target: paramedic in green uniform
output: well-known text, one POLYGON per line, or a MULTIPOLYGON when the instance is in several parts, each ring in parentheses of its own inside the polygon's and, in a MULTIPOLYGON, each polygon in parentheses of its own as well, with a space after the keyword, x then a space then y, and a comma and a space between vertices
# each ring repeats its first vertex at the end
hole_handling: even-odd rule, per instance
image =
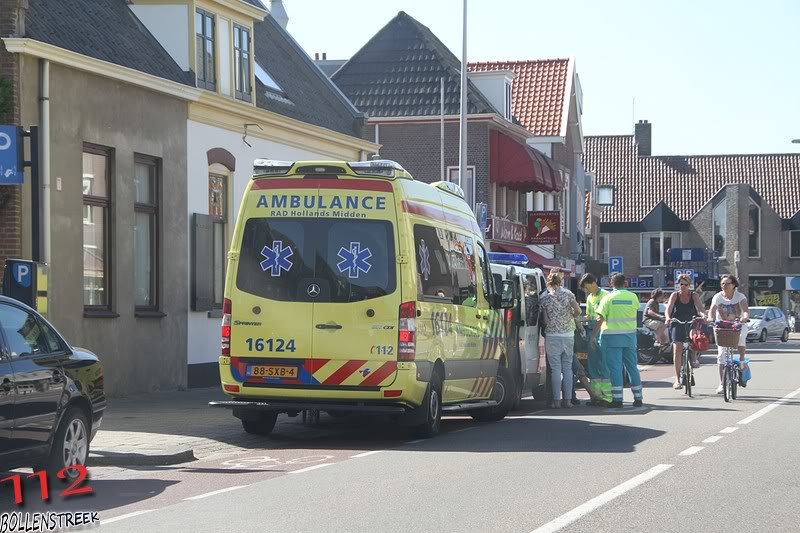
POLYGON ((637 295, 624 289, 625 275, 617 273, 612 278, 613 291, 602 300, 596 310, 598 317, 597 323, 600 329, 599 344, 604 355, 610 375, 613 399, 611 407, 621 408, 623 404, 623 366, 628 373, 634 398, 634 407, 642 406, 642 385, 637 363, 637 340, 636 336, 637 314, 640 305, 637 295))
MULTIPOLYGON (((608 368, 601 347, 594 341, 590 346, 588 357, 587 368, 591 383, 592 392, 599 401, 593 403, 593 405, 607 406, 612 402, 611 385, 608 368)), ((586 305, 586 313, 587 317, 586 330, 589 340, 596 336, 594 329, 598 327, 596 321, 597 317, 596 310, 601 301, 610 292, 598 286, 596 277, 592 273, 587 273, 580 279, 579 286, 587 294, 586 305)))

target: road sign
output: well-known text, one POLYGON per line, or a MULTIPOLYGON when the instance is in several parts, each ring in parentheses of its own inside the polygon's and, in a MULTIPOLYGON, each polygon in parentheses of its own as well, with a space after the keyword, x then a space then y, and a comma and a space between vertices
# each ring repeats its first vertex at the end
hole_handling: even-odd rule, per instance
POLYGON ((686 275, 690 278, 691 282, 690 284, 690 288, 694 288, 695 273, 693 269, 674 269, 674 280, 676 287, 678 284, 678 278, 682 275, 686 275))
POLYGON ((609 257, 608 261, 609 269, 609 274, 618 273, 622 273, 624 269, 623 262, 623 256, 618 256, 616 257, 609 257))
POLYGON ((13 276, 16 282, 21 286, 25 288, 30 287, 32 277, 31 273, 32 269, 30 264, 22 263, 15 263, 13 266, 13 276))
POLYGON ((23 184, 24 175, 20 161, 19 142, 19 131, 16 125, 0 125, 0 184, 8 185, 11 184, 23 184))
POLYGON ((486 203, 478 202, 480 203, 476 203, 476 214, 480 228, 485 235, 488 221, 488 207, 486 203))

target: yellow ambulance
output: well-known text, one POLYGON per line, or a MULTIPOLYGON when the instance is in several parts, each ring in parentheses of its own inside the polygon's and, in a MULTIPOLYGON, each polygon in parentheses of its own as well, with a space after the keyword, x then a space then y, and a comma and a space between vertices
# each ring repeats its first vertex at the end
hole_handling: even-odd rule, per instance
POLYGON ((264 435, 272 432, 279 412, 295 416, 304 410, 379 413, 394 416, 423 437, 438 433, 443 412, 464 411, 481 421, 502 419, 514 403, 512 382, 505 353, 501 309, 514 303, 501 301, 501 287, 495 287, 481 231, 460 187, 448 181, 429 184, 416 181, 399 164, 387 160, 354 162, 255 160, 253 177, 245 189, 232 238, 227 265, 219 366, 223 390, 232 399, 210 404, 231 409, 247 432, 264 435))

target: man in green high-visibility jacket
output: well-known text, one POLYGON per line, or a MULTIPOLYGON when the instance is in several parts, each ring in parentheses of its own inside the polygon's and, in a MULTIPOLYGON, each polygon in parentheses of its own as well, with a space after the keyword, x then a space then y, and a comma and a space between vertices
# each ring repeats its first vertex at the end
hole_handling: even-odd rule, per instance
MULTIPOLYGON (((592 405, 607 406, 612 402, 611 385, 608 369, 601 348, 594 342, 588 352, 587 370, 591 381, 591 388, 597 400, 592 400, 592 405)), ((579 286, 587 294, 586 303, 586 332, 590 339, 596 337, 597 319, 596 310, 602 299, 611 292, 598 286, 596 277, 592 273, 587 273, 580 279, 579 286)))
MULTIPOLYGON (((642 388, 640 375, 637 364, 637 340, 636 336, 637 314, 640 305, 637 295, 624 289, 625 275, 617 273, 611 279, 614 290, 603 298, 596 310, 598 316, 597 327, 600 332, 599 342, 604 355, 611 379, 613 401, 611 407, 623 407, 623 366, 628 373, 634 398, 634 407, 642 406, 642 388)), ((592 342, 597 341, 594 336, 592 342)))

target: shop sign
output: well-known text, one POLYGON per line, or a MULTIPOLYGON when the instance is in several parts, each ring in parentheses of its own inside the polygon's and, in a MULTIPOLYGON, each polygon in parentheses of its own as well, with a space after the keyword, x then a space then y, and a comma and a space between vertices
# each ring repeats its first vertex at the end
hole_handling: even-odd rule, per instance
POLYGON ((528 234, 530 238, 529 243, 531 244, 546 245, 561 244, 561 213, 558 211, 533 211, 528 213, 528 234))
POLYGON ((791 277, 786 277, 785 281, 787 290, 800 291, 800 276, 795 276, 791 277))
POLYGON ((5 185, 22 184, 24 180, 24 174, 21 162, 21 151, 22 144, 20 143, 19 128, 13 125, 0 125, 0 184, 5 185))
POLYGON ((630 288, 654 288, 654 282, 652 277, 630 277, 626 279, 626 286, 630 288))
POLYGON ((780 295, 777 293, 768 293, 755 296, 756 306, 776 306, 780 305, 780 295))
POLYGON ((508 220, 490 216, 489 225, 486 230, 487 239, 507 241, 521 243, 526 243, 528 235, 528 228, 523 224, 516 223, 508 220))

